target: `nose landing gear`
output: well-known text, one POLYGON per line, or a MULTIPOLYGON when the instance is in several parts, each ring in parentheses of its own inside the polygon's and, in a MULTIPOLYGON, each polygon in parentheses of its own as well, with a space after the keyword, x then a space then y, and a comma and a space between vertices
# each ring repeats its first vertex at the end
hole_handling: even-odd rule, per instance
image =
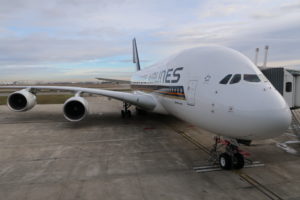
POLYGON ((226 140, 221 140, 220 137, 215 137, 215 143, 211 151, 211 159, 209 159, 215 163, 218 163, 222 169, 230 170, 231 169, 240 169, 244 167, 245 161, 244 156, 238 146, 239 145, 236 140, 230 140, 232 141, 226 140), (223 148, 221 147, 225 147, 225 152, 221 153, 220 148, 223 148))

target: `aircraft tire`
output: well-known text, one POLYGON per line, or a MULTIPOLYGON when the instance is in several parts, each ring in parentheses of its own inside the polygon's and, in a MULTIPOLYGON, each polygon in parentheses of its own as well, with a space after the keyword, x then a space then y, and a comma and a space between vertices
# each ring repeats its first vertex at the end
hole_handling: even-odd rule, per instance
POLYGON ((127 117, 130 118, 131 118, 131 111, 129 109, 127 112, 127 117))
POLYGON ((123 110, 121 110, 121 114, 122 118, 125 118, 125 111, 123 110))
POLYGON ((229 154, 225 153, 222 153, 219 157, 219 163, 221 168, 227 170, 233 169, 232 168, 232 159, 229 154))
POLYGON ((233 168, 236 169, 240 169, 244 167, 244 157, 243 155, 239 153, 235 153, 234 156, 233 161, 234 159, 233 164, 233 168))
POLYGON ((136 108, 136 114, 139 115, 146 115, 147 114, 146 111, 138 108, 136 108))

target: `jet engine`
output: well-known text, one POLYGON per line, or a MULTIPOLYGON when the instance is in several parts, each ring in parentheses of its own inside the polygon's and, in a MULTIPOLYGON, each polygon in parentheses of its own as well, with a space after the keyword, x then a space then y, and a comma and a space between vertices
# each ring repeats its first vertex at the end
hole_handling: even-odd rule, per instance
POLYGON ((64 117, 68 120, 74 122, 80 121, 85 118, 85 117, 88 113, 88 102, 83 98, 79 96, 75 96, 70 98, 65 102, 63 107, 64 117))
POLYGON ((36 96, 30 92, 25 89, 19 91, 17 91, 13 93, 8 96, 7 104, 10 109, 14 111, 21 112, 27 111, 33 108, 36 104, 36 96))

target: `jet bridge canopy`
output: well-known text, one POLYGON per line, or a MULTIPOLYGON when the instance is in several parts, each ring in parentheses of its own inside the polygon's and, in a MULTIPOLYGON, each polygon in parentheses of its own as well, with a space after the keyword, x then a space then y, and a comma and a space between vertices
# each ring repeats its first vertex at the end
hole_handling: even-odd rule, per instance
POLYGON ((291 108, 300 108, 300 71, 296 70, 287 69, 283 67, 278 67, 274 68, 259 68, 262 72, 279 92, 284 98, 290 107, 291 108))

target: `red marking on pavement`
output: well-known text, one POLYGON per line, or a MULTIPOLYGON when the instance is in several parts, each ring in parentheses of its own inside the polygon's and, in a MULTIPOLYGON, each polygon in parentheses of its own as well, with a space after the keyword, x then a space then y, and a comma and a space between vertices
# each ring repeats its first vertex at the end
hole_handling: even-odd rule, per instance
POLYGON ((242 150, 238 150, 240 151, 238 152, 246 157, 250 157, 252 155, 250 153, 242 150))

